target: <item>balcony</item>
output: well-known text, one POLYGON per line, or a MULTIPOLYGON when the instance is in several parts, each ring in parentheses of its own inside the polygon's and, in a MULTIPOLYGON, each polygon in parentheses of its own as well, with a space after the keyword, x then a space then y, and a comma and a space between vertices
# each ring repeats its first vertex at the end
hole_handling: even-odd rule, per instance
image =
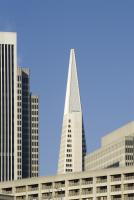
POLYGON ((29 185, 28 187, 28 191, 35 191, 39 190, 39 188, 38 184, 33 184, 35 185, 29 185))
POLYGON ((39 200, 38 195, 29 195, 28 198, 28 200, 39 200))
POLYGON ((65 191, 57 191, 56 193, 55 191, 54 197, 56 198, 60 198, 65 197, 65 191))
POLYGON ((42 195, 42 199, 51 199, 52 197, 52 192, 48 193, 43 193, 42 195))
POLYGON ((55 182, 54 188, 57 189, 66 187, 65 186, 65 181, 58 181, 60 182, 55 182))
POLYGON ((6 188, 2 189, 2 193, 5 194, 12 194, 12 188, 10 187, 11 188, 6 188))
POLYGON ((42 188, 43 190, 46 189, 48 190, 53 189, 53 185, 51 181, 50 183, 44 183, 42 184, 42 188))
POLYGON ((82 185, 88 185, 93 184, 93 178, 84 178, 86 179, 82 179, 82 185))
POLYGON ((97 177, 96 179, 96 183, 106 183, 107 181, 107 176, 100 176, 102 177, 97 177))
POLYGON ((95 200, 107 200, 107 196, 102 196, 104 197, 97 197, 97 199, 95 200))
POLYGON ((17 195, 16 200, 26 200, 26 196, 18 196, 17 195))
POLYGON ((21 187, 16 187, 16 193, 21 193, 26 192, 26 186, 19 186, 21 187))
POLYGON ((107 186, 100 186, 102 187, 97 187, 97 193, 106 193, 107 191, 107 186))
POLYGON ((121 195, 114 195, 116 196, 112 196, 111 199, 112 200, 122 200, 122 199, 121 195))
POLYGON ((93 194, 93 188, 84 188, 84 190, 83 188, 81 193, 82 195, 93 194))
POLYGON ((128 173, 124 175, 124 180, 134 180, 134 173, 128 173))
POLYGON ((69 196, 78 196, 80 194, 80 190, 78 189, 74 189, 76 190, 70 190, 69 192, 69 196))
POLYGON ((124 195, 124 200, 134 200, 134 193, 129 193, 131 194, 124 195))
POLYGON ((113 185, 115 186, 111 186, 111 192, 120 192, 121 190, 121 185, 113 185))
POLYGON ((121 175, 112 175, 111 178, 111 182, 114 182, 121 181, 121 175))
POLYGON ((80 185, 80 180, 79 179, 75 179, 73 180, 69 180, 69 186, 76 186, 80 185))
POLYGON ((128 183, 130 184, 125 184, 124 186, 124 190, 133 190, 134 192, 134 183, 128 183))

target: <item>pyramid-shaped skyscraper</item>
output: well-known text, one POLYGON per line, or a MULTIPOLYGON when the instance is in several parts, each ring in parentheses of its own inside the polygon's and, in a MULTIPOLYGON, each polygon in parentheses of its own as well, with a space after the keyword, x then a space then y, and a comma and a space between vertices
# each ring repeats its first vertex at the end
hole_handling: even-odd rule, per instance
POLYGON ((69 68, 68 75, 67 85, 65 103, 64 113, 63 120, 62 131, 60 149, 59 159, 58 166, 58 174, 61 174, 75 172, 79 172, 84 170, 84 157, 86 154, 86 146, 84 130, 83 119, 81 103, 80 96, 79 86, 77 72, 76 62, 75 57, 75 53, 74 49, 71 49, 70 54, 69 68))

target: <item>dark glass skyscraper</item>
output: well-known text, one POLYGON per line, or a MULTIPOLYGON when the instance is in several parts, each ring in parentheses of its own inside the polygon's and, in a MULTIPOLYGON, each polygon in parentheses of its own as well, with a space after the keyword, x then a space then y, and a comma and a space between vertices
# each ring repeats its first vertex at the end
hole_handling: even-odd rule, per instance
POLYGON ((30 73, 28 68, 22 68, 18 67, 17 72, 17 80, 18 96, 17 100, 18 110, 17 122, 18 132, 18 140, 17 144, 18 150, 18 163, 17 170, 18 178, 21 179, 21 178, 34 177, 38 176, 38 156, 38 105, 38 96, 34 96, 30 94, 30 73))

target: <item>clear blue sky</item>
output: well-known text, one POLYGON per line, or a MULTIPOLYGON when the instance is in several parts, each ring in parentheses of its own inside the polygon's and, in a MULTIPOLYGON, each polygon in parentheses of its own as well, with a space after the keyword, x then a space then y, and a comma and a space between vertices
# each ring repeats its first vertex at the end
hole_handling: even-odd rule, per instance
POLYGON ((40 169, 41 175, 47 175, 56 173, 57 164, 59 149, 62 120, 64 103, 69 55, 69 48, 76 48, 78 70, 84 118, 88 151, 88 153, 99 147, 100 138, 107 133, 121 126, 129 121, 134 120, 134 0, 114 0, 110 1, 98 0, 24 0, 20 1, 16 0, 1 0, 0 5, 0 31, 16 31, 18 34, 18 65, 31 68, 31 88, 35 94, 39 94, 40 98, 40 169))

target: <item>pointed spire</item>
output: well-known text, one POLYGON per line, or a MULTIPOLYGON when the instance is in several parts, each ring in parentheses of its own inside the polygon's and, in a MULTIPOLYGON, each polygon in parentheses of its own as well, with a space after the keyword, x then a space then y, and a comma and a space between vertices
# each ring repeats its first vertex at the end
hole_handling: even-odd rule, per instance
POLYGON ((71 49, 70 52, 70 57, 69 66, 68 77, 67 84, 66 95, 65 102, 64 115, 68 113, 75 112, 81 112, 81 105, 80 98, 79 87, 77 74, 77 70, 75 57, 75 53, 74 49, 71 49))

